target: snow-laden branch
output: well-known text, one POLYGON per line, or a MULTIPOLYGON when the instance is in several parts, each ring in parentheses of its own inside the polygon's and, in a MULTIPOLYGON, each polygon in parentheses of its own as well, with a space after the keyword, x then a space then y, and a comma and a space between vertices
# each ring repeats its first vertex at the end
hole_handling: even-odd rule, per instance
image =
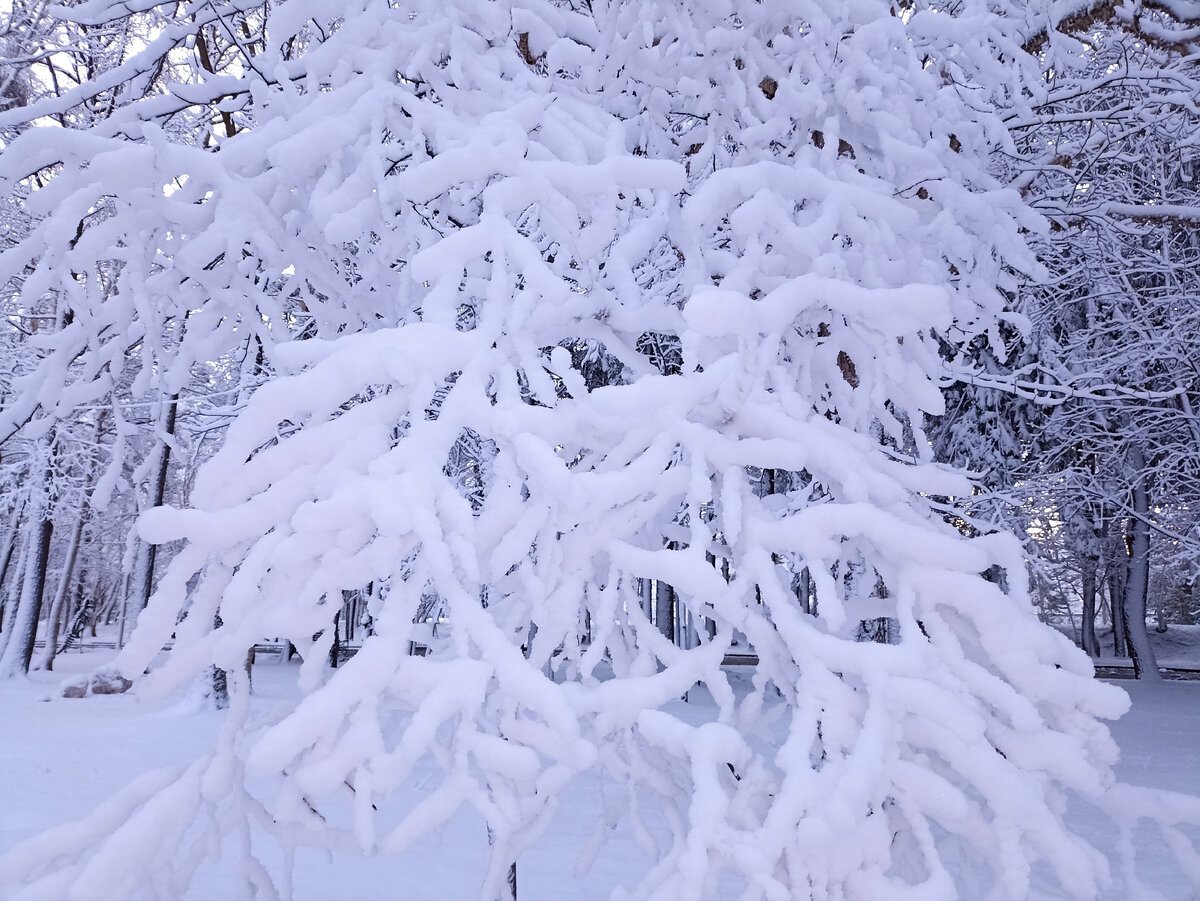
POLYGON ((941 384, 947 388, 960 384, 996 390, 1029 400, 1043 406, 1056 406, 1073 399, 1083 399, 1114 402, 1134 400, 1149 401, 1162 401, 1174 399, 1186 394, 1188 389, 1182 385, 1166 391, 1146 390, 1116 383, 1099 381, 1096 373, 1069 374, 1066 379, 1034 363, 1011 372, 996 372, 950 363, 943 365, 941 384))

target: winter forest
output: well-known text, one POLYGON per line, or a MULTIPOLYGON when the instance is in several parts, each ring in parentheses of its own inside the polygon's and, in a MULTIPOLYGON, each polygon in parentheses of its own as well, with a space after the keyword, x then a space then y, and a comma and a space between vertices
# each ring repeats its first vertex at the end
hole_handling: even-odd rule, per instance
POLYGON ((1200 623, 1200 2, 1192 0, 365 0, 10 0, 0 3, 0 771, 0 897, 3 901, 525 899, 895 901, 1200 899, 1200 683, 1200 623))

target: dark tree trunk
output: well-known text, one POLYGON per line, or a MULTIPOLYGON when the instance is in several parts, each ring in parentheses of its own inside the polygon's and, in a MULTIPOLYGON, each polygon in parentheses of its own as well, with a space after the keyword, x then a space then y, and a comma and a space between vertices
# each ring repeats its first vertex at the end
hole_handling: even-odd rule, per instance
POLYGON ((340 645, 339 636, 339 626, 342 610, 335 613, 332 626, 333 639, 330 646, 329 653, 329 660, 331 668, 337 668, 339 664, 339 649, 340 645))
POLYGON ((1150 561, 1150 527, 1148 517, 1150 513, 1149 491, 1141 452, 1137 451, 1132 459, 1139 474, 1132 493, 1132 514, 1129 524, 1129 559, 1123 601, 1126 639, 1136 678, 1157 681, 1161 676, 1149 638, 1146 622, 1146 615, 1150 561))
POLYGON ((1109 598, 1113 632, 1114 656, 1125 657, 1127 647, 1123 596, 1124 598, 1126 575, 1124 566, 1117 566, 1109 579, 1109 598))
MULTIPOLYGON (((162 507, 164 500, 170 460, 170 447, 169 440, 163 440, 151 505, 152 508, 162 507)), ((146 562, 142 575, 142 583, 140 587, 140 609, 144 609, 152 593, 157 546, 152 544, 147 549, 146 562)), ((179 394, 174 394, 170 400, 164 430, 168 439, 175 435, 179 394)))
POLYGON ((655 604, 655 621, 660 632, 669 640, 674 641, 675 637, 675 627, 674 623, 675 611, 675 593, 672 587, 660 581, 657 585, 655 604))
POLYGON ((1082 575, 1082 602, 1081 645, 1083 649, 1090 657, 1095 658, 1099 657, 1099 645, 1095 631, 1095 625, 1097 602, 1097 576, 1098 560, 1093 557, 1085 557, 1082 575))

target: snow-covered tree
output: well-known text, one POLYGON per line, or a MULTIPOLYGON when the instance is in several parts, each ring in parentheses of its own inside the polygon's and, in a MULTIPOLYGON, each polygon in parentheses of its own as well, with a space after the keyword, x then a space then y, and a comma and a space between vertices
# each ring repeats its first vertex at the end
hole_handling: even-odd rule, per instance
MULTIPOLYGON (((305 341, 270 341, 271 379, 250 397, 197 481, 189 508, 151 510, 141 522, 150 541, 184 540, 118 665, 139 676, 174 633, 174 650, 141 684, 147 697, 182 690, 214 665, 229 673, 230 717, 217 748, 182 774, 147 778, 73 832, 18 848, 0 869, 0 886, 15 899, 103 889, 107 898, 179 896, 216 833, 231 836, 245 897, 286 895, 290 880, 261 861, 258 837, 396 855, 464 808, 476 810, 492 838, 485 897, 545 832, 564 784, 588 771, 606 780, 609 816, 631 822, 657 863, 629 877, 636 898, 1027 898, 1054 884, 1077 898, 1096 898, 1109 866, 1063 817, 1071 797, 1099 806, 1156 817, 1181 855, 1190 847, 1173 826, 1200 817, 1195 801, 1140 796, 1114 783, 1115 747, 1098 719, 1124 710, 1121 693, 1093 681, 1089 661, 1032 615, 1019 543, 1001 534, 964 538, 929 498, 965 495, 969 483, 930 461, 921 417, 942 411, 936 331, 987 335, 1019 270, 1034 266, 1019 230, 1038 221, 987 173, 989 152, 1010 134, 995 111, 1026 79, 1020 34, 981 4, 899 11, 882 2, 413 2, 292 0, 266 10, 263 41, 226 75, 176 86, 115 112, 102 129, 22 138, 26 159, 67 161, 33 200, 46 217, 106 210, 69 248, 43 228, 7 264, 35 266, 25 291, 69 291, 81 319, 107 316, 91 338, 65 329, 55 359, 96 361, 18 402, 12 422, 91 392, 140 340, 143 378, 226 351, 233 318, 266 340, 311 322, 305 341), (264 635, 286 636, 305 656, 295 707, 258 719, 240 663, 264 635), (221 139, 219 152, 173 138, 158 117, 216 98, 253 125, 221 139), (372 633, 333 675, 323 667, 343 593, 368 587, 372 633), (758 656, 750 691, 735 690, 721 664, 740 635, 758 656), (698 687, 714 699, 710 721, 678 716, 677 699, 698 687), (418 769, 436 774, 418 804, 399 807, 391 799, 418 769), (858 642, 864 620, 891 621, 890 643, 858 642), (111 259, 112 290, 100 297, 89 274, 111 259)), ((183 45, 194 20, 180 17, 146 53, 183 45)), ((241 7, 207 3, 182 10, 228 26, 241 7)), ((1113 876, 1138 890, 1130 858, 1113 876)))
MULTIPOLYGON (((1119 4, 1083 4, 1026 40, 1045 72, 1025 108, 1014 108, 1004 116, 1015 144, 995 156, 996 166, 1052 224, 1035 242, 1045 273, 1020 285, 1013 306, 1029 325, 1013 338, 1015 376, 987 370, 987 347, 965 348, 981 371, 978 383, 957 387, 952 408, 937 430, 942 454, 979 471, 990 511, 1013 522, 1052 509, 1051 527, 1072 547, 1085 622, 1094 617, 1099 589, 1109 584, 1117 654, 1128 648, 1140 670, 1157 673, 1144 628, 1151 553, 1167 567, 1195 568, 1200 561, 1200 534, 1195 517, 1200 435, 1193 410, 1200 401, 1200 326, 1192 311, 1198 267, 1196 161, 1200 156, 1200 117, 1193 98, 1198 87, 1190 55, 1197 49, 1188 8, 1163 5, 1149 9, 1119 4)), ((1086 623, 1082 643, 1093 654, 1099 649, 1086 623)))
MULTIPOLYGON (((37 457, 21 446, 51 431, 55 436, 54 454, 94 481, 83 505, 66 504, 65 517, 88 520, 91 532, 124 532, 126 545, 103 567, 109 593, 120 592, 116 610, 133 621, 154 583, 156 549, 138 541, 131 526, 139 510, 186 496, 180 452, 193 460, 204 452, 205 436, 222 426, 238 399, 254 387, 263 367, 263 337, 273 333, 257 310, 232 312, 214 299, 214 316, 203 316, 206 299, 186 291, 146 304, 146 295, 120 289, 121 280, 155 268, 155 248, 120 247, 129 219, 138 217, 133 198, 106 191, 103 157, 92 143, 151 124, 178 146, 212 149, 247 123, 232 110, 215 108, 218 94, 205 94, 208 80, 220 80, 261 42, 251 30, 262 18, 254 9, 170 21, 163 11, 78 2, 51 12, 45 3, 18 3, 3 21, 0 67, 23 101, 2 115, 0 141, 36 126, 37 133, 4 155, 6 216, 3 312, 18 338, 0 407, 0 440, 10 457, 37 457), (57 175, 84 168, 101 179, 66 202, 52 195, 65 184, 57 175), (160 93, 165 82, 188 95, 188 104, 163 104, 160 93)), ((58 489, 35 474, 26 476, 23 489, 56 498, 58 489)), ((68 558, 72 529, 60 529, 58 556, 68 558)), ((39 501, 22 505, 28 516, 63 505, 39 501)), ((177 187, 178 171, 159 187, 168 193, 177 187)))

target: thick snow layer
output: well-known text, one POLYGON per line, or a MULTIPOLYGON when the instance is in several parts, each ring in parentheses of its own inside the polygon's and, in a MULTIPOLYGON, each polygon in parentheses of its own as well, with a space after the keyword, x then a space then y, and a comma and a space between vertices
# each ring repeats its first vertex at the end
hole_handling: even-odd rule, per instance
MULTIPOLYGON (((20 863, 20 855, 6 855, 16 844, 37 835, 50 843, 66 833, 45 832, 84 817, 103 816, 103 802, 116 793, 155 779, 142 774, 165 767, 183 768, 213 743, 223 717, 200 697, 157 709, 129 695, 63 699, 59 684, 104 662, 105 651, 60 656, 57 673, 34 673, 30 679, 0 682, 0 706, 6 723, 0 738, 0 770, 9 774, 0 808, 0 886, 20 863)), ((652 809, 640 809, 641 821, 635 824, 620 793, 590 777, 579 777, 566 788, 552 824, 540 843, 518 859, 520 898, 619 899, 655 861, 653 848, 665 845, 669 828, 652 809)), ((439 832, 426 836, 399 857, 365 857, 349 848, 336 852, 296 850, 294 888, 296 901, 372 901, 383 896, 409 899, 476 898, 487 858, 487 836, 481 818, 461 811, 439 832)), ((1133 700, 1132 710, 1112 727, 1122 755, 1116 773, 1124 781, 1194 794, 1200 793, 1200 769, 1195 763, 1200 743, 1200 683, 1172 682, 1155 685, 1122 681, 1133 700)), ((1139 875, 1167 901, 1192 897, 1186 879, 1174 869, 1156 829, 1138 832, 1139 875)), ((266 662, 254 667, 254 705, 264 711, 295 694, 295 665, 266 662)), ((236 867, 207 865, 179 901, 230 898, 236 867)), ((710 721, 715 707, 707 693, 696 689, 669 712, 694 725, 710 721)), ((1090 840, 1107 851, 1113 831, 1099 812, 1079 806, 1070 813, 1090 840)), ((418 767, 399 790, 399 808, 418 802, 429 792, 431 772, 418 767)), ((751 671, 739 667, 729 675, 735 691, 744 690, 751 671)), ((762 739, 779 747, 787 737, 779 731, 762 739)), ((720 744, 721 734, 700 730, 704 739, 720 744)), ((324 812, 336 817, 353 815, 348 810, 324 812)), ((265 855, 268 866, 282 859, 265 855)), ((95 901, 105 896, 98 886, 95 901)))

